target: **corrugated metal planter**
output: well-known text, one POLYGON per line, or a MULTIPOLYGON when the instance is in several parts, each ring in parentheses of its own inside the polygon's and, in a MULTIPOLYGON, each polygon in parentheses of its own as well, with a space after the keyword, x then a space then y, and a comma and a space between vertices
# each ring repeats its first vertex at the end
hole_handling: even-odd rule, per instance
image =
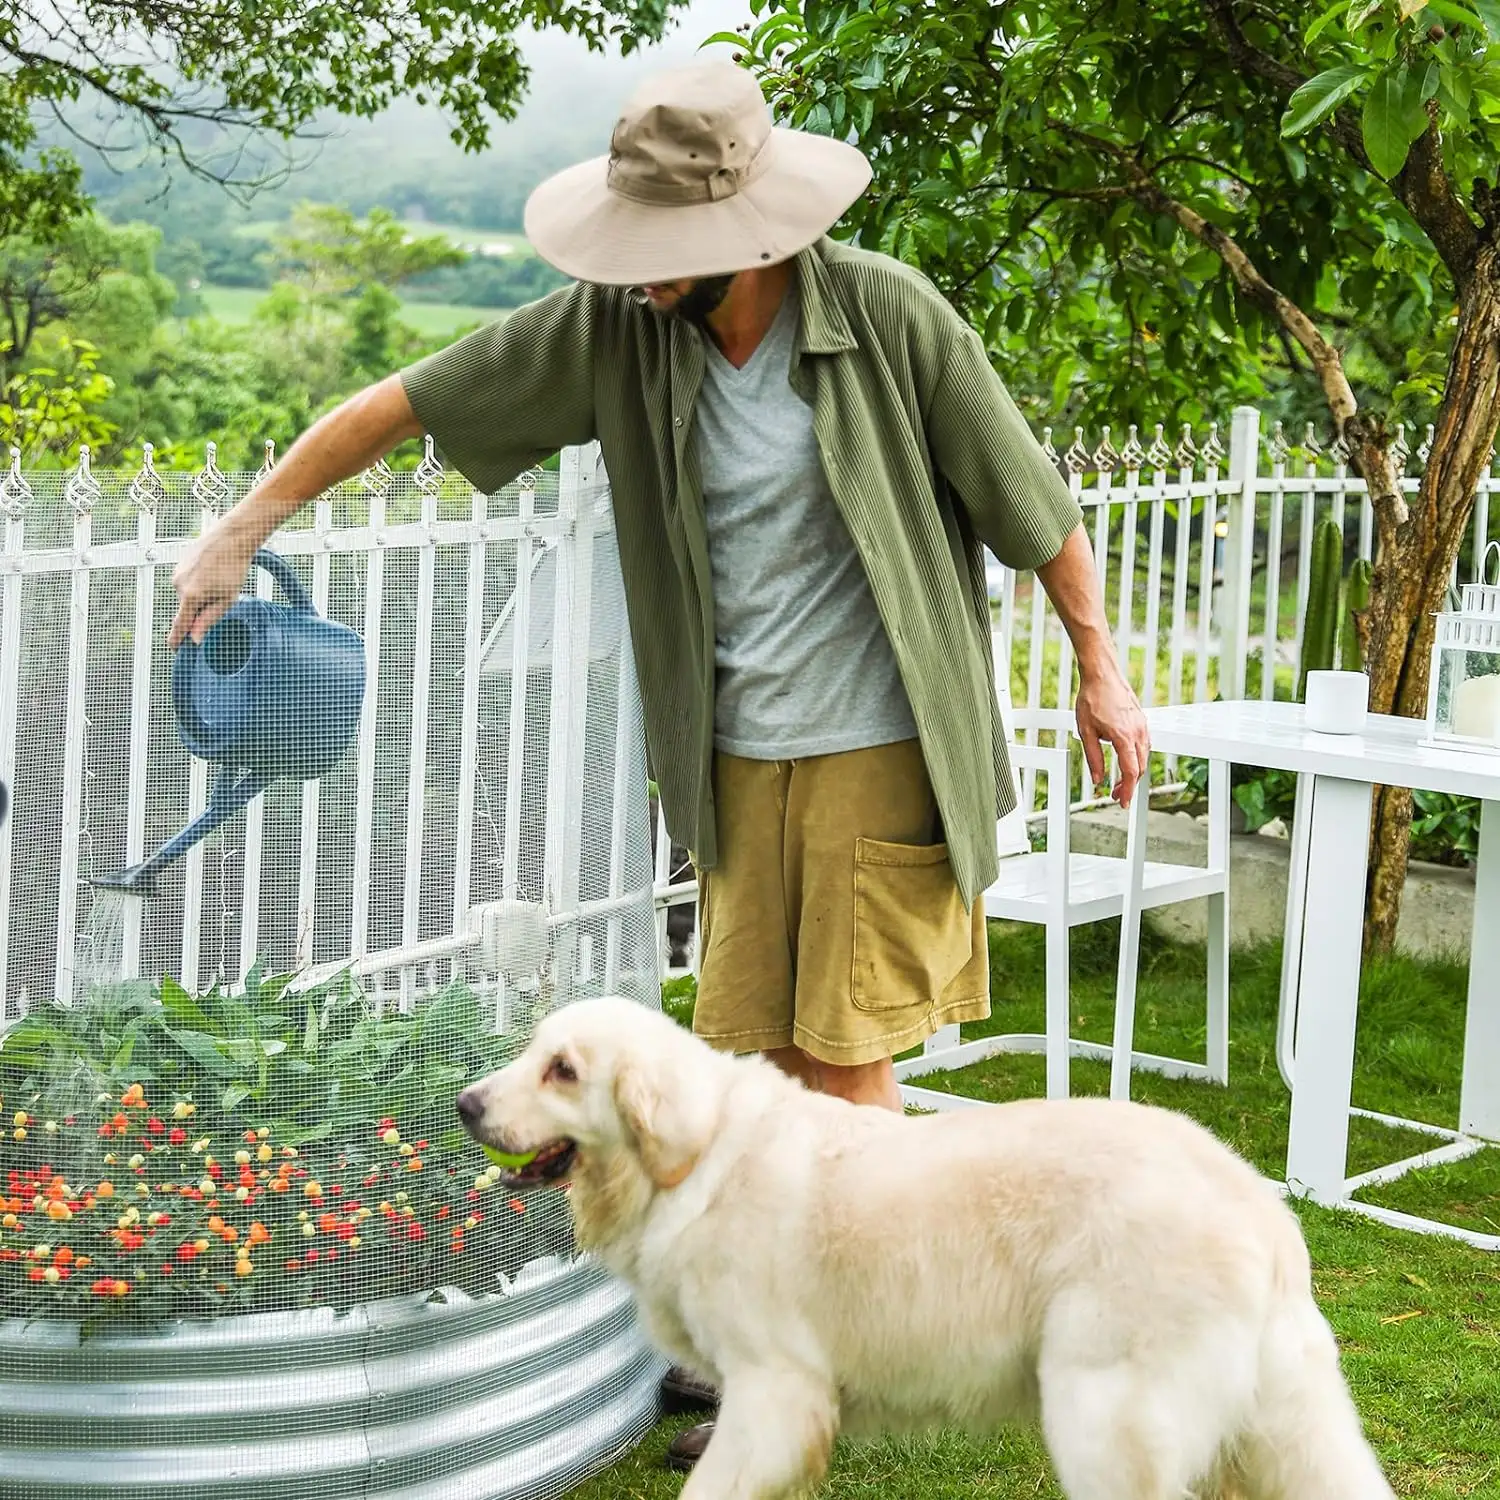
POLYGON ((174 1500, 347 1500, 355 1495, 407 1500, 536 1500, 561 1493, 615 1458, 654 1421, 663 1362, 644 1343, 628 1293, 588 1259, 532 1263, 505 1294, 478 1299, 454 1292, 441 1302, 420 1294, 372 1302, 341 1313, 326 1309, 246 1315, 177 1323, 157 1333, 107 1330, 85 1340, 76 1324, 43 1320, 0 1323, 0 1500, 99 1500, 148 1496, 174 1500))

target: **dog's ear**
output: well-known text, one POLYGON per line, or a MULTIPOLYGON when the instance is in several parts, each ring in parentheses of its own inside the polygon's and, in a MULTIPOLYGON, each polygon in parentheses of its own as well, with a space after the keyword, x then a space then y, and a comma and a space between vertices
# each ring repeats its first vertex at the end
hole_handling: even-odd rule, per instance
POLYGON ((716 1117, 704 1082, 677 1068, 673 1060, 663 1055, 645 1056, 632 1050, 620 1058, 614 1077, 614 1100, 619 1119, 646 1173, 659 1191, 674 1189, 687 1179, 709 1146, 716 1117))

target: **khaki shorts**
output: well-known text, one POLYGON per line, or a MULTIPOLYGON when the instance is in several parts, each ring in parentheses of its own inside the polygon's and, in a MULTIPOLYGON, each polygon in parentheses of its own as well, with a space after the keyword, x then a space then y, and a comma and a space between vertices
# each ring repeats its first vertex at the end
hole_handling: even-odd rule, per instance
POLYGON ((756 761, 717 753, 713 773, 721 859, 712 871, 700 871, 700 973, 694 1030, 713 1045, 734 1052, 769 1050, 794 1045, 824 1063, 854 1065, 886 1059, 918 1045, 942 1026, 989 1015, 988 949, 981 902, 966 912, 940 833, 936 803, 916 739, 875 748, 789 761, 756 761))

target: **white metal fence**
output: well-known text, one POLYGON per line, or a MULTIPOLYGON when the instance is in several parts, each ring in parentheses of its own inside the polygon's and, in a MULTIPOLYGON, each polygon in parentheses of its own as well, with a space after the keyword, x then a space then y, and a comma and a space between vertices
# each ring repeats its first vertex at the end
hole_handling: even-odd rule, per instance
MULTIPOLYGON (((253 962, 320 971, 352 960, 375 970, 395 951, 441 966, 464 952, 463 915, 482 895, 507 900, 544 887, 554 913, 575 895, 556 886, 580 838, 625 851, 611 831, 577 827, 578 779, 597 773, 597 757, 548 759, 527 721, 567 740, 569 695, 549 692, 558 673, 586 692, 608 691, 621 734, 635 691, 620 605, 606 644, 578 645, 575 611, 594 585, 590 537, 609 534, 608 511, 580 503, 590 457, 568 454, 560 483, 530 479, 494 498, 480 495, 429 460, 413 477, 378 469, 313 505, 308 526, 279 533, 271 545, 301 564, 317 604, 362 633, 374 671, 355 751, 321 783, 271 788, 236 826, 184 857, 181 879, 147 906, 128 902, 121 918, 126 972, 174 972, 186 987, 243 977, 253 962), (503 809, 518 806, 543 765, 542 824, 531 837, 503 809)), ((211 454, 198 475, 128 474, 7 474, 0 482, 0 774, 18 793, 0 840, 0 1014, 13 1014, 39 989, 68 993, 77 963, 90 961, 90 878, 134 861, 206 804, 208 767, 187 757, 172 731, 162 640, 175 603, 169 571, 195 533, 256 477, 220 474, 211 454)), ((1374 537, 1370 501, 1340 447, 1263 431, 1258 411, 1237 409, 1225 445, 1217 429, 1142 442, 1133 427, 1117 449, 1107 426, 1091 448, 1080 428, 1059 459, 1084 510, 1122 666, 1147 703, 1292 694, 1300 665, 1314 527, 1327 516, 1339 521, 1349 554, 1369 557, 1374 537)), ((997 626, 1009 646, 1011 700, 1031 708, 1070 705, 1073 662, 1067 638, 1039 585, 992 562, 990 579, 997 626)), ((668 909, 694 901, 690 870, 658 821, 653 874, 657 950, 666 953, 668 909)), ((1461 573, 1471 578, 1489 538, 1493 472, 1482 481, 1461 573)), ((624 816, 632 790, 623 752, 604 757, 620 781, 594 800, 624 816)), ((1397 444, 1408 491, 1417 489, 1431 437, 1397 444)), ((606 885, 587 899, 608 902, 631 884, 605 854, 606 885)), ((599 936, 603 971, 620 962, 619 925, 599 936)), ((593 935, 583 933, 581 963, 594 963, 593 935)), ((619 588, 617 565, 600 587, 619 588)))
MULTIPOLYGON (((1146 704, 1173 703, 1225 696, 1291 697, 1300 672, 1315 528, 1329 517, 1341 526, 1347 556, 1372 557, 1373 512, 1363 480, 1350 472, 1342 443, 1319 444, 1310 426, 1298 443, 1290 441, 1278 423, 1266 434, 1256 408, 1235 410, 1226 448, 1216 423, 1196 440, 1186 427, 1173 446, 1159 426, 1145 447, 1133 426, 1118 449, 1107 425, 1091 448, 1081 427, 1059 458, 1049 428, 1042 434, 1046 450, 1063 466, 1089 526, 1119 660, 1146 704)), ((1070 706, 1072 653, 1060 623, 1034 579, 993 564, 989 576, 1000 629, 1011 648, 1011 696, 1029 708, 1070 706)), ((1477 492, 1471 537, 1455 573, 1466 582, 1476 578, 1490 533, 1490 498, 1498 486, 1492 463, 1477 492)), ((1415 493, 1432 443, 1430 427, 1414 450, 1404 429, 1395 446, 1407 493, 1415 493)))
POLYGON ((320 781, 274 784, 236 818, 165 870, 157 895, 124 897, 92 888, 93 878, 133 865, 206 806, 210 767, 190 757, 175 732, 165 634, 177 601, 169 577, 192 537, 255 480, 207 465, 199 474, 135 473, 43 473, 23 474, 16 463, 0 482, 0 773, 12 790, 10 815, 0 832, 0 1019, 26 1010, 31 999, 71 997, 80 981, 173 974, 187 991, 242 981, 253 966, 315 975, 354 964, 403 1009, 453 975, 485 937, 467 920, 476 909, 507 903, 544 910, 553 992, 589 986, 654 993, 657 969, 643 738, 607 487, 594 449, 566 451, 558 473, 534 473, 494 497, 480 494, 429 460, 413 474, 396 476, 382 465, 310 506, 305 525, 280 531, 267 545, 293 562, 319 611, 355 628, 365 641, 366 686, 356 744, 320 781))

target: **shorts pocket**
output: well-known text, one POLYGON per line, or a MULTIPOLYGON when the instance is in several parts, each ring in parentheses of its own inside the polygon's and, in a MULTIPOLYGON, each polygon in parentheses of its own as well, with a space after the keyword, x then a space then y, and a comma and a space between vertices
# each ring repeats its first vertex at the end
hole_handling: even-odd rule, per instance
POLYGON ((852 1001, 857 1008, 868 1011, 888 1011, 935 1005, 969 962, 973 952, 973 922, 963 903, 952 869, 947 844, 911 845, 858 838, 855 847, 852 1001))

